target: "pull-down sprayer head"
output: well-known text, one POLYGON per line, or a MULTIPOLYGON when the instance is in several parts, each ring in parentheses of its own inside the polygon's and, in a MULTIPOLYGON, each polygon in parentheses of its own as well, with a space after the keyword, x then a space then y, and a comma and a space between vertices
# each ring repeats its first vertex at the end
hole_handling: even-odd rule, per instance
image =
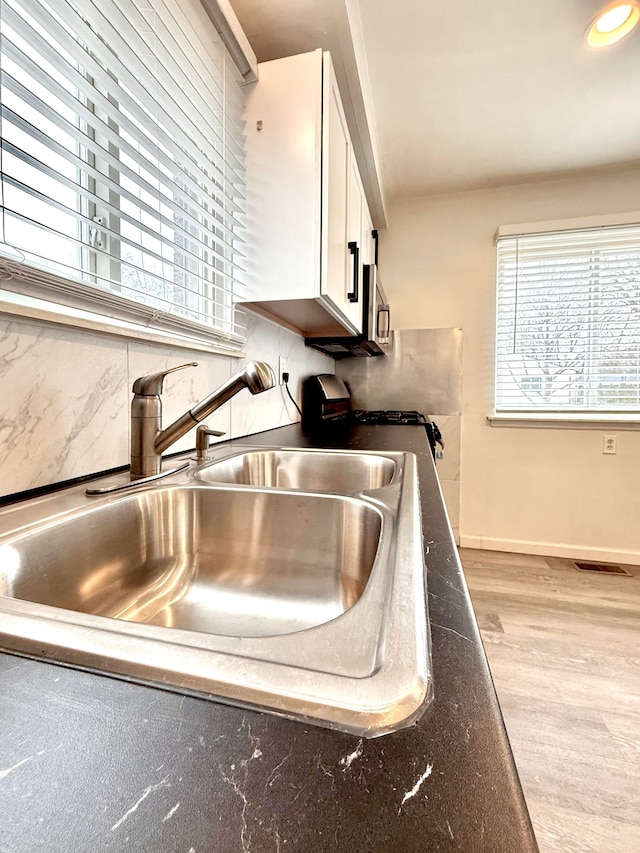
POLYGON ((132 438, 131 475, 133 479, 156 474, 160 471, 162 453, 190 430, 245 387, 254 395, 274 387, 276 380, 272 368, 265 362, 250 362, 222 385, 167 427, 161 428, 161 395, 163 376, 179 368, 139 378, 134 384, 133 389, 131 440, 132 438))

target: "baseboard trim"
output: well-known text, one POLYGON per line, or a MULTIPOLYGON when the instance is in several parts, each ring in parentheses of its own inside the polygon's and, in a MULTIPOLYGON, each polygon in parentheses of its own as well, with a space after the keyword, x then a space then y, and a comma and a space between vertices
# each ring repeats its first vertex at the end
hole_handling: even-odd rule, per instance
POLYGON ((533 555, 618 563, 632 565, 640 565, 640 551, 613 550, 581 546, 569 544, 536 542, 460 534, 460 546, 484 550, 491 550, 533 555))

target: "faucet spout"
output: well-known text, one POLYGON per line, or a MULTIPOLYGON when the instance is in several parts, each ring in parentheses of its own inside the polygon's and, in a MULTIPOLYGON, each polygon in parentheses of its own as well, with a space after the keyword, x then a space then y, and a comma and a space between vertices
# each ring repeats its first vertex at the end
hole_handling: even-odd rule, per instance
POLYGON ((275 375, 270 366, 263 362, 251 362, 235 374, 226 382, 165 428, 161 428, 161 401, 162 379, 166 373, 143 377, 134 383, 133 392, 131 431, 131 478, 136 479, 160 473, 162 453, 189 431, 244 388, 256 395, 275 386, 275 375))
POLYGON ((206 418, 245 387, 253 394, 257 394, 272 388, 275 384, 275 376, 271 367, 263 362, 251 362, 232 376, 229 380, 198 403, 191 409, 155 436, 154 449, 157 454, 161 454, 193 427, 206 418))

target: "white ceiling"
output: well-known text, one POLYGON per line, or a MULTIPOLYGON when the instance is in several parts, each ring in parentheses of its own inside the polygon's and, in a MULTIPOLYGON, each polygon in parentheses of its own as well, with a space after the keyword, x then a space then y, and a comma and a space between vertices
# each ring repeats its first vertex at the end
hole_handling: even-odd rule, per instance
MULTIPOLYGON (((589 49, 583 37, 586 26, 605 0, 455 0, 231 0, 259 61, 324 46, 336 53, 355 41, 360 80, 346 81, 352 90, 361 82, 362 104, 377 134, 383 190, 387 200, 512 183, 563 174, 576 170, 610 167, 640 161, 640 29, 610 49, 589 49), (354 40, 347 32, 345 8, 349 10, 354 40)), ((355 74, 347 62, 346 74, 355 74)))

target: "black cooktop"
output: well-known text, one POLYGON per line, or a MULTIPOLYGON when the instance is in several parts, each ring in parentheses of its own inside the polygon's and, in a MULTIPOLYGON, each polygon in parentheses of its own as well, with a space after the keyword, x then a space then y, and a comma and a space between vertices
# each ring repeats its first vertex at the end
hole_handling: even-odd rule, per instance
POLYGON ((425 415, 416 411, 396 410, 375 410, 371 411, 361 410, 355 410, 352 415, 358 423, 380 425, 425 425, 428 421, 425 415))
POLYGON ((443 447, 442 435, 437 425, 423 414, 419 412, 410 410, 353 410, 352 417, 357 423, 375 425, 422 425, 425 429, 434 459, 436 458, 436 443, 443 447))

